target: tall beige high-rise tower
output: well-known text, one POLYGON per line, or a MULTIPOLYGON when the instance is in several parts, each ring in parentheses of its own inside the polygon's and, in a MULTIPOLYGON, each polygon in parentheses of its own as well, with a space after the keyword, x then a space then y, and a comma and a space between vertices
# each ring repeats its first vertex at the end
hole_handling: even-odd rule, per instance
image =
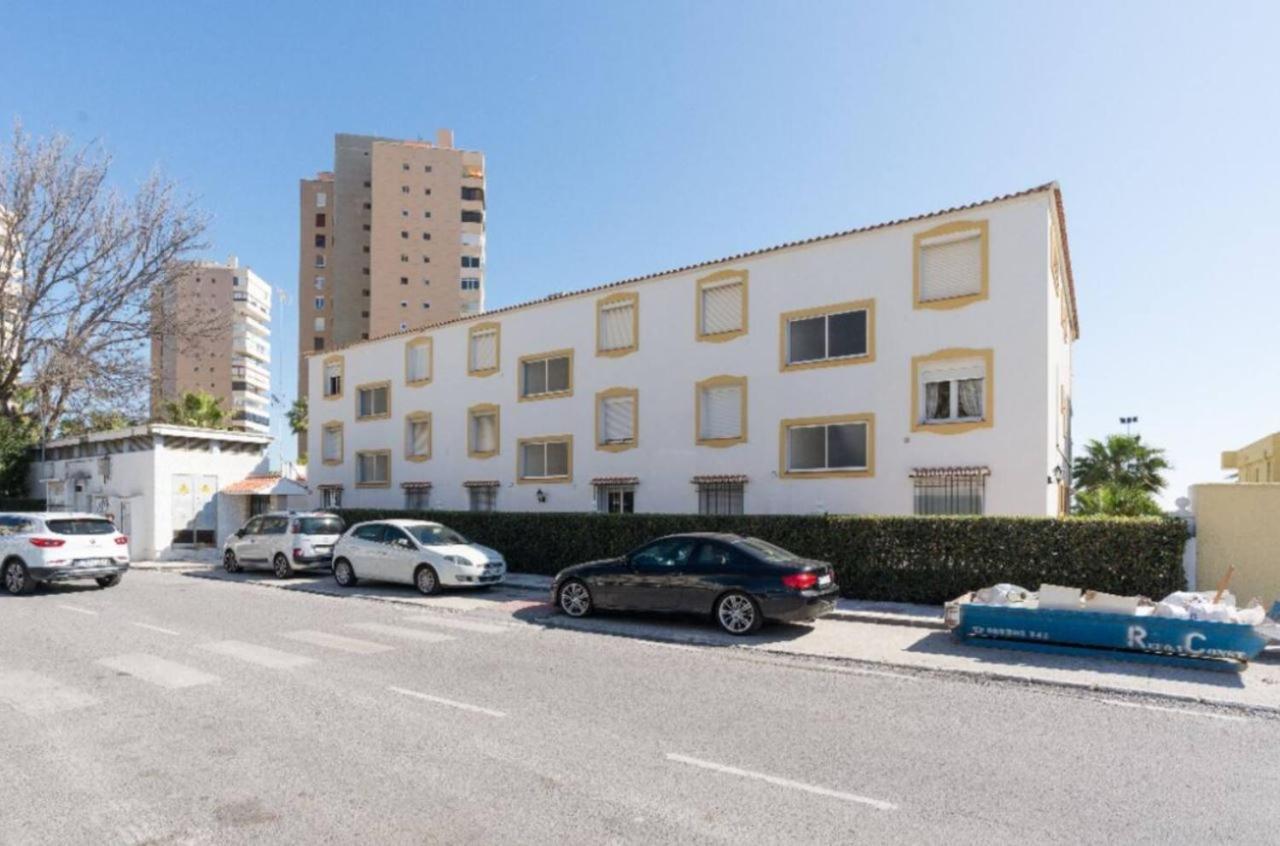
MULTIPOLYGON (((206 392, 222 400, 230 428, 266 434, 270 427, 270 321, 272 286, 233 258, 224 263, 199 261, 186 264, 181 274, 163 291, 156 307, 164 309, 187 332, 180 338, 158 327, 152 337, 152 417, 160 416, 162 401, 177 398, 184 392, 206 392)), ((172 326, 174 322, 157 317, 156 326, 172 326)))
POLYGON ((300 181, 299 321, 299 396, 307 395, 304 355, 367 338, 377 337, 482 311, 484 302, 485 182, 483 153, 454 149, 452 131, 440 130, 434 143, 342 134, 335 135, 334 169, 300 181))

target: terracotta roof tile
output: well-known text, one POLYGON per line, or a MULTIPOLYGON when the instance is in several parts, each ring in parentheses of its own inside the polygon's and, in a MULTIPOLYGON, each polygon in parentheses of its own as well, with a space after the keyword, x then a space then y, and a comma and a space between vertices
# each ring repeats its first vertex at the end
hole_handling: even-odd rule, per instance
POLYGON ((591 479, 592 486, 607 485, 633 485, 638 484, 638 477, 634 476, 602 476, 591 479))
POLYGON ((502 484, 497 480, 472 480, 463 482, 464 487, 498 487, 502 484))
POLYGON ((696 475, 691 479, 691 483, 700 485, 721 484, 734 484, 745 483, 749 481, 748 477, 744 474, 719 474, 717 475, 696 475))
POLYGON ((992 473, 987 466, 954 466, 947 467, 913 468, 910 474, 910 478, 957 477, 967 477, 988 476, 992 473))

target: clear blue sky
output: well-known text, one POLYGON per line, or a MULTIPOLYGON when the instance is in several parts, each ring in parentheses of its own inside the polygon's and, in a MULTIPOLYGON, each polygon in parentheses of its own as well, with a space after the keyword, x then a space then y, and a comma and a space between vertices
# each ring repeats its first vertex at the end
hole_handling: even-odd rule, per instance
MULTIPOLYGON (((558 3, 184 3, 8 2, 0 15, 0 117, 20 116, 31 131, 100 140, 115 154, 121 183, 131 184, 156 165, 189 188, 213 216, 211 258, 233 253, 290 295, 297 285, 297 179, 330 166, 335 131, 429 138, 438 126, 454 128, 459 145, 485 151, 488 165, 488 302, 491 307, 772 244, 976 200, 1056 179, 1063 185, 1081 314, 1075 386, 1077 443, 1117 430, 1119 415, 1138 414, 1142 435, 1170 451, 1174 496, 1192 482, 1222 479, 1217 454, 1280 428, 1277 343, 1280 168, 1280 4, 710 2, 558 3)), ((275 371, 283 394, 294 395, 296 315, 291 306, 276 318, 275 371)))

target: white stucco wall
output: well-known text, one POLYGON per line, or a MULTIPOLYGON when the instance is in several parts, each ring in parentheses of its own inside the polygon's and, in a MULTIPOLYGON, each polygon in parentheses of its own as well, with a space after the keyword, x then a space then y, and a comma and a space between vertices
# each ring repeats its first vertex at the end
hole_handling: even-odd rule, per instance
POLYGON ((1058 381, 1070 379, 1069 345, 1062 342, 1049 269, 1048 233, 1055 210, 1051 191, 1006 201, 590 293, 352 346, 343 350, 345 386, 340 400, 322 398, 323 353, 310 356, 310 485, 342 484, 344 506, 402 506, 402 481, 431 481, 433 508, 466 509, 465 480, 500 479, 500 510, 594 510, 593 476, 637 476, 636 511, 696 512, 695 474, 747 474, 745 508, 748 513, 811 513, 910 514, 913 506, 912 467, 988 466, 986 514, 1055 514, 1057 490, 1046 481, 1058 459, 1053 419, 1058 407, 1058 381), (994 427, 958 434, 911 431, 912 357, 955 347, 994 349, 994 427), (990 297, 956 310, 913 308, 912 235, 953 220, 989 222, 990 297), (780 313, 870 297, 875 299, 875 361, 856 365, 780 373, 780 313), (875 414, 875 473, 867 478, 779 478, 780 419, 857 413, 875 414), (748 442, 727 448, 697 446, 694 437, 695 382, 718 374, 748 377, 748 442), (749 332, 727 343, 695 341, 696 279, 726 269, 749 271, 749 332), (573 480, 568 484, 516 484, 517 438, 565 433, 574 435, 573 480), (639 447, 616 454, 595 449, 595 393, 614 386, 639 389, 639 447), (517 402, 517 360, 521 355, 574 348, 574 396, 533 402, 517 402), (596 300, 621 290, 639 293, 639 351, 623 358, 596 356, 596 300), (501 406, 500 454, 484 460, 466 457, 466 409, 482 402, 501 406), (482 379, 466 374, 468 326, 483 321, 501 322, 500 373, 482 379), (390 488, 355 488, 354 455, 361 449, 391 449, 392 467, 390 488), (404 344, 425 334, 434 338, 433 382, 420 388, 405 385, 404 344), (409 463, 404 456, 405 414, 425 410, 433 413, 433 458, 409 463), (354 420, 357 385, 384 380, 392 381, 390 419, 360 422, 354 420), (344 463, 327 467, 320 459, 321 426, 336 419, 344 425, 344 463), (538 488, 549 496, 542 505, 534 498, 538 488))

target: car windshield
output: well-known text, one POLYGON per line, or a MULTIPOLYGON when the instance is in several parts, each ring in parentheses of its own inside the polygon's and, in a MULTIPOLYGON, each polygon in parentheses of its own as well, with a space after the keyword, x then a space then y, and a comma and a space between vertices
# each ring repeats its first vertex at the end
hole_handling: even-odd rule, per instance
POLYGON ((758 557, 771 562, 783 562, 796 560, 798 556, 780 547, 758 538, 750 537, 739 541, 738 545, 747 549, 758 557))
POLYGON ((65 535, 100 535, 113 533, 116 529, 111 522, 104 519, 81 518, 83 519, 58 519, 46 521, 47 528, 51 533, 65 535))
POLYGON ((452 529, 443 526, 433 525, 412 525, 403 527, 411 536, 424 546, 463 544, 468 543, 467 539, 452 529))
POLYGON ((308 517, 300 518, 297 532, 306 535, 341 535, 345 528, 344 522, 338 517, 332 516, 324 517, 308 517))

